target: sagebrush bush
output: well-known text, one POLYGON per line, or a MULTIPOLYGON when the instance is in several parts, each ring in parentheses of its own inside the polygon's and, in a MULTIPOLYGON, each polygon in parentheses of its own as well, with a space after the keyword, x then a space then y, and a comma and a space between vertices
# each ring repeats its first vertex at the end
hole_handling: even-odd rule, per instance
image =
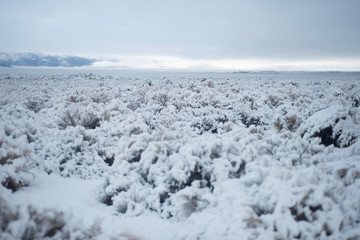
POLYGON ((340 105, 335 105, 325 109, 317 112, 307 119, 301 126, 301 136, 309 138, 320 138, 320 144, 327 146, 333 145, 334 146, 340 148, 348 147, 355 143, 357 138, 359 137, 359 127, 356 122, 357 122, 358 110, 354 107, 349 110, 345 109, 340 105), (334 114, 328 114, 329 112, 334 114), (350 129, 349 126, 353 126, 350 129), (314 123, 316 120, 316 124, 314 123))
POLYGON ((283 124, 280 118, 279 117, 277 118, 276 119, 274 123, 274 125, 277 131, 280 132, 283 128, 283 124))
POLYGON ((111 100, 110 96, 109 96, 105 93, 101 93, 99 94, 98 94, 90 96, 91 100, 96 103, 106 103, 110 101, 111 100))
POLYGON ((46 209, 40 210, 31 205, 18 207, 13 205, 6 199, 0 195, 0 239, 23 239, 25 240, 40 239, 97 239, 100 237, 104 238, 105 237, 100 226, 100 222, 96 222, 90 227, 84 225, 78 220, 73 219, 71 214, 53 209, 46 209))
POLYGON ((278 97, 274 95, 269 95, 266 102, 268 105, 272 107, 276 107, 280 105, 281 103, 281 99, 278 97))
POLYGON ((161 94, 160 94, 155 97, 156 101, 160 104, 161 107, 166 107, 168 104, 169 98, 168 94, 164 93, 163 93, 161 94))
POLYGON ((80 124, 86 129, 94 129, 100 126, 100 123, 101 119, 96 115, 93 112, 89 111, 90 112, 86 112, 84 118, 83 116, 82 120, 80 124))
POLYGON ((213 81, 209 80, 210 81, 207 81, 206 85, 210 88, 214 88, 215 86, 215 85, 213 81))
POLYGON ((247 127, 250 127, 251 125, 258 126, 264 124, 261 121, 260 117, 254 116, 250 116, 245 112, 241 112, 240 115, 241 122, 247 127))
POLYGON ((301 121, 297 116, 296 114, 293 114, 285 117, 286 128, 290 131, 294 131, 300 126, 301 122, 301 121))
POLYGON ((84 96, 82 96, 77 90, 76 92, 70 95, 67 99, 67 101, 74 103, 78 103, 83 101, 85 100, 84 96))
POLYGON ((63 115, 61 118, 61 121, 59 122, 59 126, 63 129, 67 128, 69 126, 76 126, 80 119, 80 115, 78 110, 74 111, 67 110, 63 115))
POLYGON ((34 157, 32 152, 32 148, 28 145, 27 139, 25 135, 18 136, 9 126, 2 125, 0 129, 0 180, 2 185, 7 188, 13 191, 16 191, 23 186, 28 185, 33 177, 29 170, 34 164, 34 157))
POLYGON ((101 118, 92 111, 90 110, 84 112, 80 112, 78 108, 74 110, 66 110, 64 114, 60 117, 60 120, 58 124, 59 125, 61 129, 65 129, 69 126, 70 126, 74 127, 78 125, 82 126, 86 129, 94 129, 100 126, 101 118))
POLYGON ((37 97, 30 97, 26 99, 25 106, 30 110, 34 111, 36 113, 38 112, 46 106, 46 102, 50 99, 46 99, 37 97))

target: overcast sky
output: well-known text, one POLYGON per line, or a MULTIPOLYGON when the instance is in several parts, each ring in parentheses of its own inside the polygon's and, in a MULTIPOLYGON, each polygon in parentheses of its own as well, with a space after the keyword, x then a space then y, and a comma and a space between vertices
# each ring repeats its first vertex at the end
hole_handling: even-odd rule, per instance
POLYGON ((318 62, 318 63, 331 62, 342 65, 352 64, 356 67, 360 61, 360 0, 276 0, 272 1, 266 0, 220 0, 165 1, 151 0, 114 1, 108 0, 95 1, 65 0, 60 1, 50 0, 20 0, 12 1, 0 0, 0 51, 26 51, 95 56, 110 56, 123 60, 139 57, 143 63, 147 59, 158 58, 159 62, 171 59, 175 61, 187 61, 200 66, 221 61, 233 64, 250 63, 271 62, 284 64, 318 62))

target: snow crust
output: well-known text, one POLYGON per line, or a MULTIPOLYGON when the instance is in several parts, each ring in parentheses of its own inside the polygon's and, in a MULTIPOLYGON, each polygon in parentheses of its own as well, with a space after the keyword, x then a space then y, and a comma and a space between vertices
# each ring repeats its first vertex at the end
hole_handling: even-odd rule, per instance
POLYGON ((74 238, 93 237, 97 239, 113 237, 121 239, 240 239, 325 239, 360 239, 360 135, 359 113, 360 79, 356 73, 347 78, 336 79, 336 75, 306 75, 298 79, 286 74, 276 78, 243 76, 239 74, 169 74, 170 77, 145 75, 138 77, 77 74, 0 74, 0 143, 1 237, 10 239, 25 236, 31 230, 34 236, 53 238, 74 238), (90 231, 94 236, 83 235, 90 231))

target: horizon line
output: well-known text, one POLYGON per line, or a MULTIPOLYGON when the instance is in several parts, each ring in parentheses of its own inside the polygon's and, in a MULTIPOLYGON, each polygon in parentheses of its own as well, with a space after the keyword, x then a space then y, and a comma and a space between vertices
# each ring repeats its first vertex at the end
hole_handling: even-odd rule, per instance
POLYGON ((46 56, 55 56, 62 57, 69 56, 80 57, 95 61, 83 67, 100 69, 115 69, 134 70, 138 69, 151 70, 192 71, 256 71, 283 71, 330 72, 360 72, 360 57, 336 58, 328 58, 310 59, 306 60, 302 59, 259 58, 252 57, 246 58, 197 58, 189 58, 177 56, 153 55, 141 55, 135 54, 131 55, 109 54, 71 54, 42 52, 20 51, 0 51, 0 53, 13 54, 34 54, 46 56))

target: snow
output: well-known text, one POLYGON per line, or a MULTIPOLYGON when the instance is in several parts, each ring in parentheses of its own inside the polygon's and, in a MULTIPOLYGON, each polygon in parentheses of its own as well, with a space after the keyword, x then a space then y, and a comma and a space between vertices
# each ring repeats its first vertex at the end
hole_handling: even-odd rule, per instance
POLYGON ((113 75, 59 72, 53 73, 6 70, 10 73, 0 74, 0 169, 1 237, 11 239, 27 236, 56 238, 133 239, 236 239, 273 239, 355 239, 360 237, 360 126, 359 119, 360 73, 227 73, 121 72, 113 75))
POLYGON ((146 239, 171 239, 180 226, 171 223, 153 215, 143 216, 132 218, 125 218, 103 204, 99 204, 98 194, 103 184, 102 180, 84 180, 76 177, 72 178, 63 178, 58 175, 52 174, 49 175, 43 172, 35 171, 37 177, 29 186, 21 191, 15 192, 12 197, 13 204, 20 205, 31 205, 41 209, 48 209, 56 206, 56 210, 74 213, 77 218, 82 219, 85 226, 91 226, 94 222, 99 221, 103 229, 111 235, 121 235, 121 233, 126 233, 146 239), (163 227, 169 231, 162 231, 163 227))

